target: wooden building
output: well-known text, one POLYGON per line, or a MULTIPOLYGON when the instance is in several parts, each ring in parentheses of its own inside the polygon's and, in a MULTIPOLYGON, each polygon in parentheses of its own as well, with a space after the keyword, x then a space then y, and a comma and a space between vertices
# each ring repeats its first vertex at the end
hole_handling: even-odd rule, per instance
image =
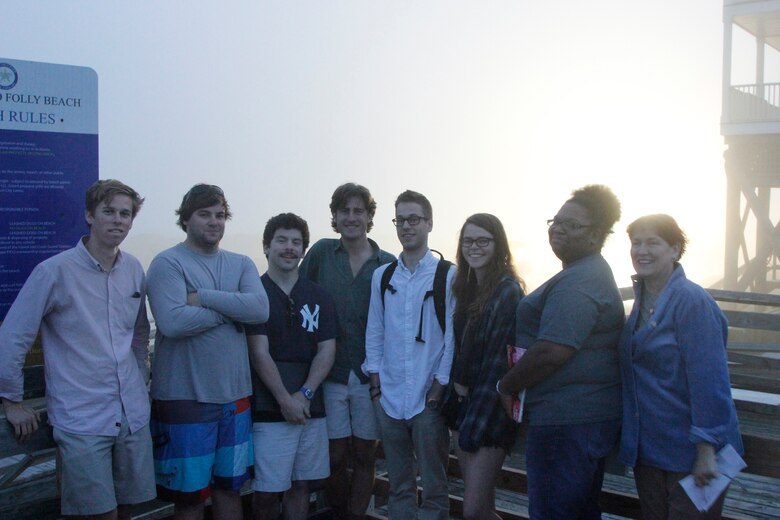
POLYGON ((780 183, 780 83, 764 81, 766 76, 780 80, 780 64, 780 0, 724 0, 723 92, 721 130, 727 148, 725 152, 725 166, 727 178, 726 237, 724 288, 730 290, 769 292, 780 286, 780 206, 777 200, 780 183), (755 44, 754 77, 752 83, 733 82, 736 65, 750 62, 753 54, 737 44, 738 36, 743 42, 746 35, 755 44))

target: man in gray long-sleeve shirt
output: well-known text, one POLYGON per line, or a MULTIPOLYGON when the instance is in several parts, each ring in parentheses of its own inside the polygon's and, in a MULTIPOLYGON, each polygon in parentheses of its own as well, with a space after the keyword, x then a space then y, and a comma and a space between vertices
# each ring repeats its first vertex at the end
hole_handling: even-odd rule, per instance
POLYGON ((241 518, 240 487, 250 476, 253 460, 249 398, 253 392, 243 323, 262 323, 268 319, 268 300, 255 265, 248 257, 219 249, 226 221, 231 215, 223 191, 215 185, 197 184, 185 195, 177 212, 179 224, 188 235, 185 241, 157 255, 148 270, 148 291, 150 304, 157 326, 152 383, 152 429, 158 497, 175 502, 175 518, 202 518, 204 501, 212 495, 214 518, 241 518))

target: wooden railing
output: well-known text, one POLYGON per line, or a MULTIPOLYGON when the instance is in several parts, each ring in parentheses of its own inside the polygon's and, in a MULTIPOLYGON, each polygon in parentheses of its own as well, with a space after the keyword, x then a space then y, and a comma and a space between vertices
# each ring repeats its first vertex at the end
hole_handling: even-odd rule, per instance
POLYGON ((730 123, 771 122, 780 121, 780 83, 768 83, 760 85, 753 84, 732 86, 728 94, 728 121, 723 122, 730 123))

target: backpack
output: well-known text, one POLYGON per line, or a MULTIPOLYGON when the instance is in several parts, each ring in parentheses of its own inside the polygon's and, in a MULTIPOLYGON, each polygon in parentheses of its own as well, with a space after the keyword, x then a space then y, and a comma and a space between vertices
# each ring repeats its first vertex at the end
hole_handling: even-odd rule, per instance
MULTIPOLYGON (((440 259, 435 272, 433 285, 432 289, 425 293, 421 307, 418 333, 416 341, 424 343, 422 336, 423 308, 425 302, 429 297, 433 296, 434 308, 438 322, 443 334, 446 330, 446 291, 447 277, 449 270, 453 263, 444 259, 442 254, 435 250, 431 250, 439 255, 440 259)), ((387 290, 394 294, 397 290, 389 283, 398 264, 398 259, 389 264, 383 273, 380 282, 381 298, 384 306, 384 297, 387 290)))

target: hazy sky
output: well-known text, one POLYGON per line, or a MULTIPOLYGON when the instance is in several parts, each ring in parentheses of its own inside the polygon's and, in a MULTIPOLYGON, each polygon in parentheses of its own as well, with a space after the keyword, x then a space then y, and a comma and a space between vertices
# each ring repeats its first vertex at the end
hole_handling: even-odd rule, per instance
MULTIPOLYGON (((172 215, 186 189, 200 181, 221 185, 235 213, 222 245, 253 256, 264 271, 260 237, 266 219, 282 211, 295 211, 309 221, 313 239, 330 235, 328 203, 334 187, 350 180, 369 186, 379 204, 373 236, 385 250, 399 252, 392 224, 394 197, 407 187, 427 194, 435 207, 431 245, 452 259, 458 230, 468 214, 485 211, 498 215, 508 229, 521 275, 533 289, 561 267, 547 245, 545 220, 553 216, 571 190, 590 183, 608 183, 623 202, 623 217, 604 251, 621 286, 629 285, 631 270, 625 226, 643 213, 668 212, 677 218, 691 237, 690 249, 683 261, 690 278, 707 284, 722 277, 725 191, 721 133, 722 3, 717 0, 380 1, 60 1, 4 0, 0 16, 0 57, 87 66, 98 71, 100 99, 100 176, 122 179, 148 198, 125 245, 147 265, 154 253, 184 238, 172 215)), ((736 57, 736 72, 752 83, 750 55, 736 57)))

